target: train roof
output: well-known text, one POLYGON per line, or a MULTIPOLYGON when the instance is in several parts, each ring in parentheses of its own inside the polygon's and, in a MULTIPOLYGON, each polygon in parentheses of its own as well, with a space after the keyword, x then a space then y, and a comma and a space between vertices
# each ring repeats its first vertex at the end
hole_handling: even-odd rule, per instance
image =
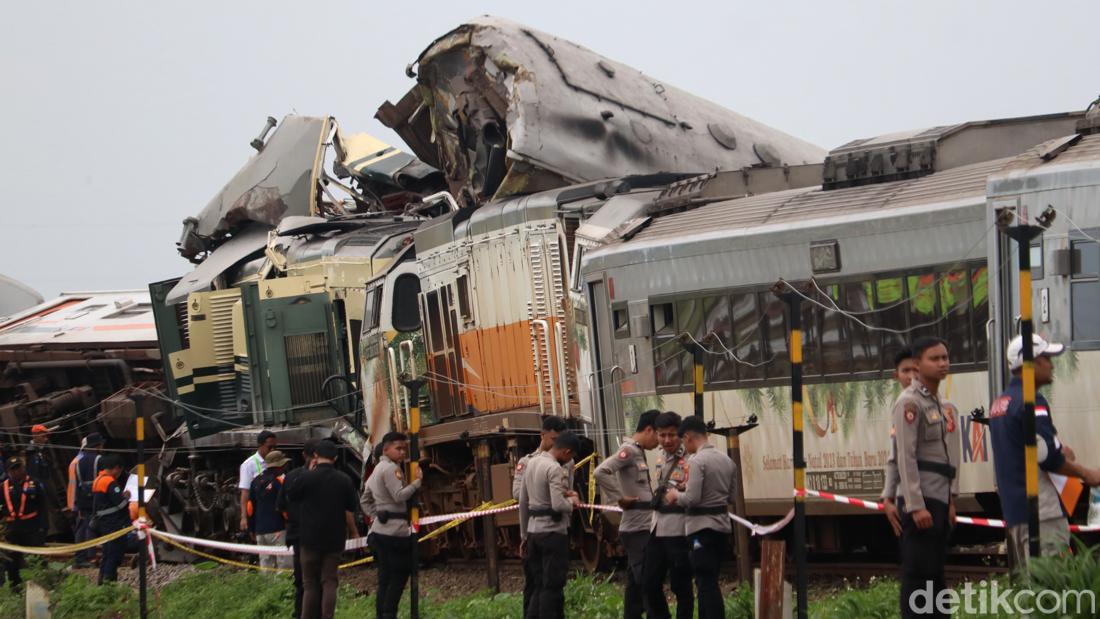
POLYGON ((155 346, 157 338, 149 292, 144 290, 110 291, 62 293, 59 297, 35 306, 20 313, 0 324, 0 348, 24 348, 34 346, 57 348, 155 346))
POLYGON ((18 281, 0 274, 0 323, 7 317, 11 316, 27 308, 43 302, 43 297, 36 291, 29 286, 18 281))
MULTIPOLYGON (((1087 185, 1094 185, 1100 182, 1100 133, 1086 134, 1077 133, 1048 141, 1016 158, 989 178, 989 197, 998 197, 1053 188, 1087 185)), ((1045 205, 1032 205, 1041 210, 1045 205)))
POLYGON ((376 117, 396 130, 419 158, 449 172, 448 181, 455 196, 476 196, 479 202, 597 179, 618 177, 632 173, 675 172, 704 173, 716 169, 821 162, 825 152, 819 147, 654 78, 575 43, 505 19, 485 15, 463 24, 432 42, 417 59, 417 84, 396 104, 384 103, 376 117))

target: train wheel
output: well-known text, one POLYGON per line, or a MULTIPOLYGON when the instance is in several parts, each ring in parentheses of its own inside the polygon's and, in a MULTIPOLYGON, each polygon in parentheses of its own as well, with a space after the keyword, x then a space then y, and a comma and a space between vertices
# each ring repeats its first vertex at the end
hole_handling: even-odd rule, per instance
POLYGON ((604 529, 604 521, 601 515, 597 514, 589 526, 587 513, 579 513, 578 517, 580 521, 572 530, 576 532, 574 542, 579 549, 582 561, 587 572, 592 573, 599 571, 607 571, 610 567, 610 560, 606 551, 607 544, 603 533, 604 529))

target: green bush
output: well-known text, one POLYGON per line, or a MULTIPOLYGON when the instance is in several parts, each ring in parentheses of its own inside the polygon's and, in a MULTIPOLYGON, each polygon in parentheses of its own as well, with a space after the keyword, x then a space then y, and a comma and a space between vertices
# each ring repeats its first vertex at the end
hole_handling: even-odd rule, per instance
POLYGON ((251 619, 257 617, 290 617, 293 613, 293 581, 288 575, 224 569, 197 570, 165 585, 157 595, 150 594, 150 615, 168 618, 183 617, 189 619, 251 619))
POLYGON ((816 619, 831 619, 837 617, 867 619, 893 618, 899 616, 899 583, 891 579, 887 580, 871 579, 866 587, 848 585, 848 589, 836 595, 816 600, 809 605, 808 614, 816 619))
POLYGON ((99 587, 87 578, 77 574, 69 574, 51 594, 52 616, 56 619, 122 619, 137 616, 137 593, 130 587, 114 583, 107 583, 99 587))

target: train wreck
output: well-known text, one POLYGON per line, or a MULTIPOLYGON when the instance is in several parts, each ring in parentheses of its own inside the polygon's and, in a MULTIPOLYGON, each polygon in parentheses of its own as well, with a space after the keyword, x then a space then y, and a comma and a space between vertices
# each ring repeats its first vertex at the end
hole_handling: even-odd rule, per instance
POLYGON ((464 206, 476 206, 491 200, 601 179, 662 172, 695 174, 757 166, 782 166, 821 162, 825 152, 820 148, 655 79, 634 68, 602 56, 574 43, 501 18, 484 17, 469 21, 432 42, 408 69, 418 83, 395 104, 387 102, 378 109, 377 119, 397 131, 420 159, 444 172, 449 189, 464 206))

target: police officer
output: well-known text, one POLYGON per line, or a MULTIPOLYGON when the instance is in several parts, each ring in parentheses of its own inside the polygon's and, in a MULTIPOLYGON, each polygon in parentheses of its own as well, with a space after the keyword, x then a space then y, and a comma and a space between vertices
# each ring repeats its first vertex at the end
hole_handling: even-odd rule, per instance
POLYGON ((368 543, 376 559, 378 567, 378 591, 376 599, 376 616, 380 619, 395 619, 404 588, 413 569, 413 545, 415 541, 411 536, 408 503, 422 484, 422 470, 418 470, 418 478, 407 483, 402 468, 408 453, 408 437, 401 432, 389 432, 382 438, 383 454, 367 481, 362 504, 372 521, 368 534, 368 543))
POLYGON ((529 461, 520 493, 519 510, 521 541, 520 553, 523 558, 525 578, 534 584, 533 595, 525 612, 526 619, 561 619, 564 615, 564 588, 567 576, 569 558, 568 527, 573 508, 580 504, 577 494, 568 488, 562 465, 571 460, 580 448, 580 441, 572 431, 566 431, 559 435, 552 448, 529 461))
POLYGON ((618 496, 618 502, 623 511, 619 529, 619 538, 626 552, 627 564, 626 581, 624 595, 624 619, 636 619, 641 617, 647 605, 643 589, 645 558, 653 523, 652 483, 645 453, 658 445, 655 423, 660 411, 648 410, 639 417, 633 437, 624 441, 619 450, 601 463, 596 469, 594 474, 604 497, 618 496))
MULTIPOLYGON (((8 477, 0 486, 3 497, 2 511, 7 529, 6 540, 11 544, 28 547, 39 547, 45 545, 47 528, 47 517, 44 500, 44 492, 38 480, 29 475, 22 460, 16 456, 6 459, 6 469, 8 477)), ((24 563, 23 553, 10 552, 6 567, 9 584, 12 588, 17 588, 22 582, 20 571, 24 563)))
MULTIPOLYGON (((102 467, 93 484, 92 533, 98 536, 103 536, 130 526, 129 507, 129 492, 123 490, 118 481, 122 475, 123 467, 120 459, 112 454, 103 457, 101 463, 102 467)), ((117 539, 104 543, 103 554, 100 564, 98 584, 117 580, 117 571, 127 550, 136 550, 137 544, 136 534, 130 533, 117 539)))
POLYGON ((685 507, 685 534, 690 545, 689 556, 698 597, 698 619, 721 619, 724 615, 724 606, 718 583, 718 577, 727 539, 733 530, 727 511, 733 500, 735 466, 727 454, 709 444, 706 425, 700 417, 690 416, 681 422, 679 432, 686 450, 691 455, 686 464, 686 482, 682 488, 670 488, 666 494, 666 503, 685 507))
MULTIPOLYGON (((896 536, 901 537, 901 520, 895 502, 899 477, 897 463, 897 446, 895 430, 891 425, 890 444, 890 455, 885 467, 885 480, 881 497, 884 507, 884 512, 896 536)), ((910 348, 905 346, 894 357, 895 370, 894 377, 903 391, 907 389, 917 374, 917 363, 910 348)))
POLYGON ((958 492, 957 470, 960 454, 957 414, 951 405, 941 401, 938 392, 941 381, 947 377, 950 365, 946 341, 933 337, 923 337, 914 342, 911 347, 918 364, 918 375, 894 404, 893 419, 896 434, 899 481, 897 502, 901 518, 901 578, 900 609, 903 617, 917 616, 911 600, 915 591, 931 586, 934 608, 940 592, 945 589, 944 566, 950 534, 955 522, 955 498, 958 492))
MULTIPOLYGON (((998 493, 1007 527, 1008 552, 1011 566, 1025 567, 1028 554, 1029 537, 1024 448, 1025 443, 1022 371, 1023 363, 1023 339, 1018 335, 1008 345, 1006 355, 1012 378, 1006 391, 993 402, 990 412, 990 428, 998 493)), ((1042 555, 1058 555, 1069 546, 1068 520, 1063 510, 1060 494, 1050 475, 1079 477, 1088 485, 1100 485, 1100 471, 1077 463, 1071 448, 1059 439, 1049 403, 1041 393, 1035 396, 1035 425, 1038 453, 1039 481, 1038 485, 1040 549, 1042 555)), ((1055 378, 1052 358, 1065 352, 1064 345, 1047 341, 1035 333, 1033 337, 1034 371, 1036 389, 1051 384, 1055 378)))
POLYGON ((540 443, 537 449, 519 459, 514 471, 512 487, 512 497, 518 500, 520 489, 522 485, 523 473, 530 459, 550 450, 559 434, 567 429, 564 420, 560 417, 552 415, 543 418, 540 434, 540 443))
POLYGON ((671 589, 677 600, 677 619, 692 619, 694 612, 694 603, 688 542, 684 534, 685 511, 682 506, 665 504, 663 495, 671 488, 680 487, 686 481, 686 462, 688 455, 678 434, 681 418, 675 412, 664 412, 656 419, 655 426, 660 447, 657 460, 657 487, 654 500, 656 510, 654 531, 646 551, 645 568, 645 588, 649 603, 648 609, 652 618, 669 619, 670 615, 663 588, 663 584, 667 573, 671 589))

